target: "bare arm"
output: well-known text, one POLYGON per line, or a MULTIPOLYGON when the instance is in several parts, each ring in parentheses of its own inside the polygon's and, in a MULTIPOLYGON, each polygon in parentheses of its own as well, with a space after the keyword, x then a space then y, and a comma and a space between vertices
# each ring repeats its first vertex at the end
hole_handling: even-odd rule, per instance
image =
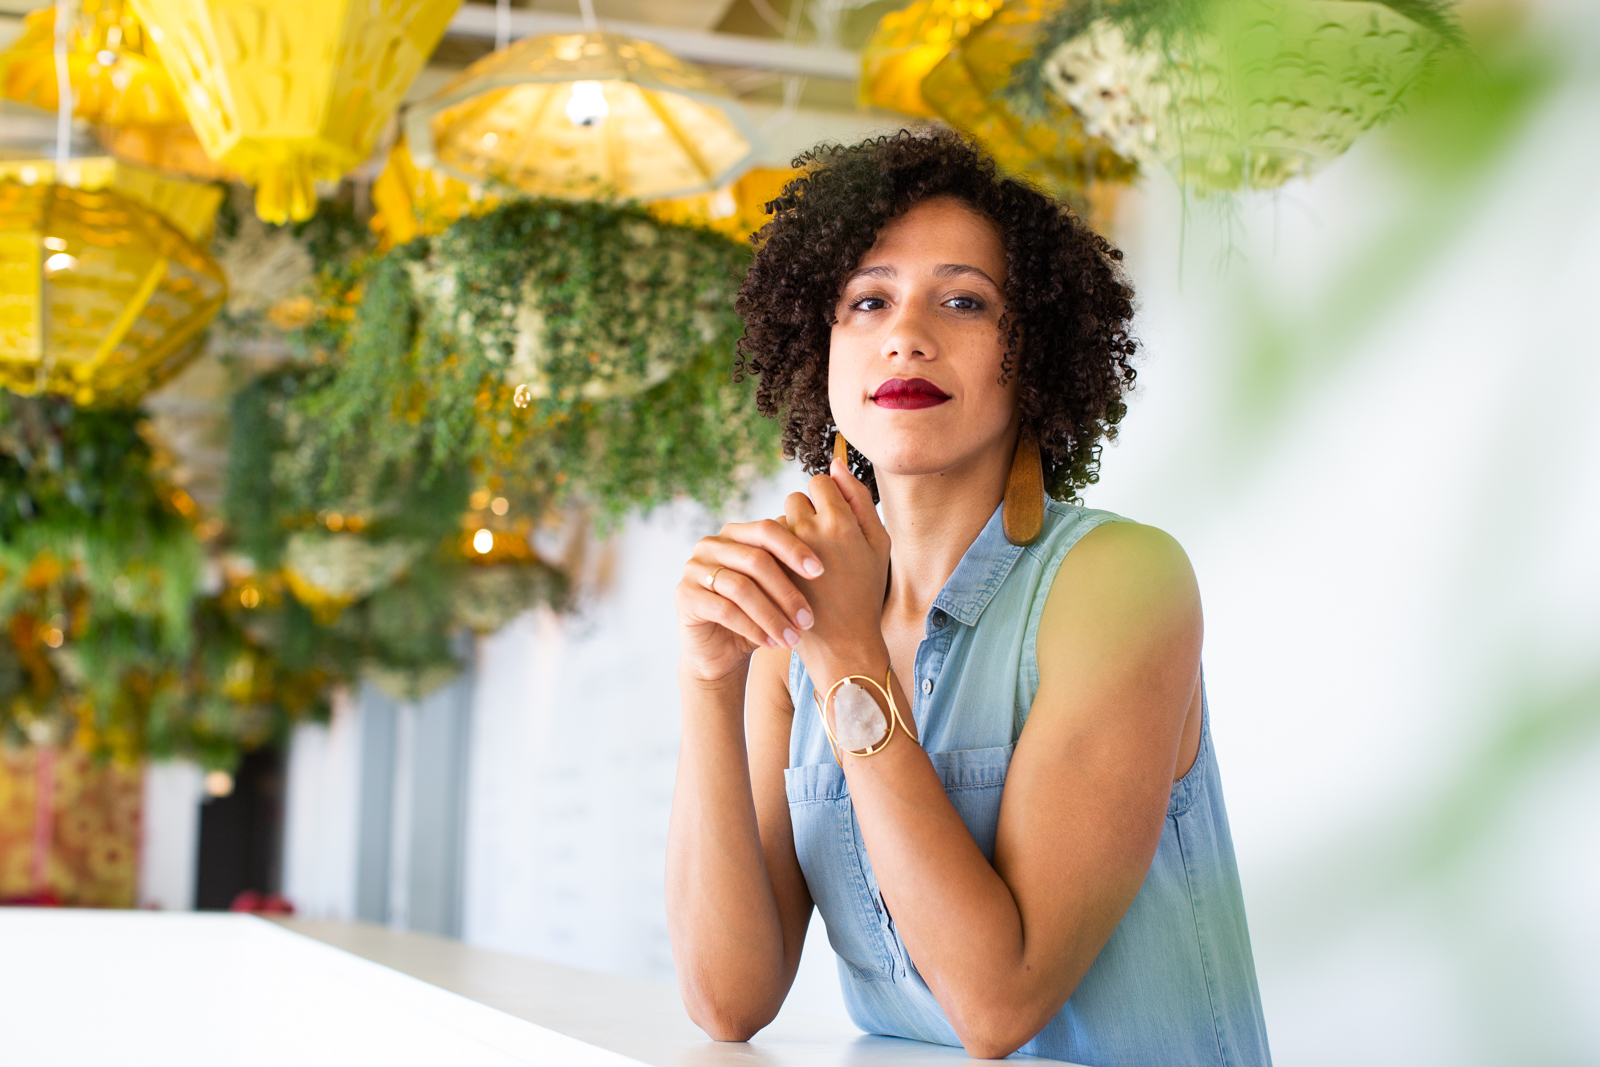
MULTIPOLYGON (((1040 688, 1007 775, 993 865, 986 861, 948 800, 926 753, 898 735, 879 756, 844 759, 846 775, 866 846, 885 899, 913 959, 972 1056, 1007 1056, 1035 1035, 1070 996, 1136 895, 1156 849, 1198 679, 1201 626, 1198 596, 1187 559, 1169 536, 1147 527, 1113 523, 1089 533, 1065 560, 1049 595, 1039 634, 1040 688)), ((819 688, 848 673, 882 674, 890 659, 881 639, 862 622, 835 626, 843 592, 823 588, 851 572, 849 539, 821 477, 813 483, 818 523, 791 514, 791 526, 828 564, 828 577, 803 585, 818 613, 818 624, 799 649, 819 688)), ((845 498, 871 542, 876 517, 867 500, 845 498)), ((847 495, 860 484, 838 479, 847 495)))
POLYGON ((677 599, 684 644, 680 667, 683 731, 669 833, 666 887, 669 929, 683 998, 691 1018, 715 1039, 743 1041, 774 1018, 794 979, 812 903, 795 855, 784 784, 791 707, 786 682, 789 647, 783 631, 796 635, 810 621, 804 600, 772 557, 776 551, 799 573, 810 553, 776 523, 726 527, 721 536, 703 540, 687 566, 677 599), (705 585, 714 572, 716 593, 705 585))

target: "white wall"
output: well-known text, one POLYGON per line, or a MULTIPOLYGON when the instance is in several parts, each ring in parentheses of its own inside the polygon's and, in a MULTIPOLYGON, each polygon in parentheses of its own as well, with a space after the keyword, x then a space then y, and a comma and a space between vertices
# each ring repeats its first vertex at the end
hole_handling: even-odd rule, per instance
POLYGON ((344 690, 336 692, 330 724, 300 724, 292 732, 289 752, 284 820, 283 895, 295 906, 298 916, 316 919, 351 920, 355 914, 361 753, 359 704, 344 690))
POLYGON ((141 839, 138 906, 166 910, 190 910, 195 903, 200 811, 204 778, 198 765, 187 761, 174 760, 146 763, 142 783, 141 839))
POLYGON ((1190 216, 1183 278, 1178 272, 1179 207, 1170 189, 1151 182, 1130 205, 1124 242, 1142 294, 1148 356, 1139 397, 1088 501, 1171 529, 1189 549, 1207 602, 1206 674, 1274 1054, 1279 1064, 1520 1064, 1600 1062, 1600 918, 1594 906, 1600 834, 1585 797, 1600 768, 1600 335, 1593 311, 1600 280, 1600 140, 1573 134, 1591 121, 1599 94, 1591 80, 1558 98, 1478 194, 1468 198, 1436 261, 1402 292, 1372 292, 1393 307, 1357 330, 1333 298, 1347 270, 1420 204, 1374 146, 1358 152, 1309 185, 1247 207, 1233 220, 1236 261, 1220 277, 1212 264, 1219 241, 1205 217, 1190 216), (1290 337, 1277 388, 1246 366, 1273 317, 1342 335, 1290 337))

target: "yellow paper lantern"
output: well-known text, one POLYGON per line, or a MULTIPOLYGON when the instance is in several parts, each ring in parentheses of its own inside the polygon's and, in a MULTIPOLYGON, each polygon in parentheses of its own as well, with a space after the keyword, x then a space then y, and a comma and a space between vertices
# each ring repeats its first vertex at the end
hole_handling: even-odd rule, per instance
POLYGON ((755 155, 759 135, 739 103, 698 71, 654 44, 608 32, 533 36, 480 59, 449 84, 407 112, 406 132, 412 155, 421 167, 438 167, 466 183, 533 196, 654 200, 714 190, 747 169, 755 155))
MULTIPOLYGON (((79 0, 67 41, 67 59, 75 115, 93 122, 120 125, 160 125, 184 122, 185 114, 175 86, 155 56, 151 54, 144 29, 124 0, 79 0)), ((26 15, 23 33, 0 57, 0 89, 6 97, 52 111, 60 106, 54 48, 56 11, 51 5, 26 15)))
POLYGON ((202 246, 209 243, 224 191, 213 184, 191 181, 167 175, 108 156, 89 156, 70 160, 60 175, 53 159, 0 160, 0 181, 14 181, 24 185, 56 183, 85 191, 110 190, 154 211, 191 241, 202 246))
POLYGON ((736 240, 744 240, 770 220, 764 206, 780 195, 784 187, 802 172, 788 168, 754 168, 732 183, 712 193, 655 202, 647 206, 650 214, 662 222, 697 225, 714 230, 736 240))
POLYGON ((46 391, 68 395, 80 404, 131 403, 198 353, 201 330, 226 299, 226 283, 216 262, 156 213, 109 189, 90 191, 59 185, 0 181, 0 386, 28 395, 46 391))
POLYGON ((96 139, 115 157, 160 171, 212 181, 243 182, 241 176, 230 168, 210 159, 188 121, 162 126, 98 126, 95 130, 96 139))
POLYGON ((863 51, 860 96, 864 103, 918 116, 935 117, 939 113, 922 98, 921 85, 925 77, 976 25, 989 18, 999 6, 999 0, 919 0, 906 8, 883 15, 863 51))
POLYGON ((371 225, 384 249, 405 243, 420 235, 432 235, 440 232, 459 219, 484 213, 499 205, 502 198, 486 193, 481 189, 436 170, 416 167, 402 136, 391 149, 386 167, 372 186, 371 194, 374 210, 371 225))
POLYGON ((309 218, 316 209, 315 181, 336 181, 371 154, 378 136, 442 34, 461 0, 150 0, 130 0, 180 91, 191 123, 207 153, 256 187, 256 210, 263 220, 278 223, 309 218))
POLYGON ((972 28, 960 43, 938 62, 921 83, 921 95, 942 119, 979 141, 1003 170, 1031 179, 1056 195, 1083 204, 1091 187, 1099 183, 1127 183, 1137 174, 1137 164, 1117 154, 1106 140, 1088 135, 1077 112, 1052 97, 1044 119, 1026 119, 1018 115, 996 95, 1010 82, 1013 66, 1030 56, 1037 45, 1038 25, 1057 0, 1009 0, 982 24, 972 28))

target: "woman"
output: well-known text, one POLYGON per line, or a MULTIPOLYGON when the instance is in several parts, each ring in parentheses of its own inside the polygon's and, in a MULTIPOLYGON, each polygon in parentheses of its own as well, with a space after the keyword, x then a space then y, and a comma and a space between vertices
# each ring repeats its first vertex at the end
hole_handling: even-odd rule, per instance
POLYGON ((1096 477, 1100 439, 1114 435, 1132 379, 1131 298, 1116 252, 1058 204, 1024 184, 997 177, 992 162, 955 134, 902 134, 846 148, 822 147, 777 202, 739 299, 748 330, 740 348, 765 413, 783 416, 785 450, 818 474, 778 520, 730 525, 698 543, 678 588, 683 735, 669 843, 668 918, 683 996, 691 1017, 715 1039, 746 1040, 775 1016, 794 978, 813 905, 825 919, 851 1016, 865 1031, 962 1046, 976 1058, 1025 1053, 1093 1065, 1268 1064, 1269 1056, 1200 673, 1201 609, 1193 573, 1181 548, 1163 532, 1063 502, 1096 477))

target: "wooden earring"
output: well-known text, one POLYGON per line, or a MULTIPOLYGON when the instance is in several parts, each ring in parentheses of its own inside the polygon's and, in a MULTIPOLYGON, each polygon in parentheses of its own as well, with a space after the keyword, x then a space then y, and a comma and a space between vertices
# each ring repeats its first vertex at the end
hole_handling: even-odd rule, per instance
POLYGON ((1045 492, 1040 449, 1036 432, 1025 423, 1021 429, 1008 476, 1002 507, 1003 530, 1008 541, 1013 545, 1024 546, 1033 543, 1042 531, 1045 508, 1045 492))
POLYGON ((833 459, 844 464, 847 470, 849 469, 848 450, 848 443, 841 432, 836 431, 833 446, 833 459))

